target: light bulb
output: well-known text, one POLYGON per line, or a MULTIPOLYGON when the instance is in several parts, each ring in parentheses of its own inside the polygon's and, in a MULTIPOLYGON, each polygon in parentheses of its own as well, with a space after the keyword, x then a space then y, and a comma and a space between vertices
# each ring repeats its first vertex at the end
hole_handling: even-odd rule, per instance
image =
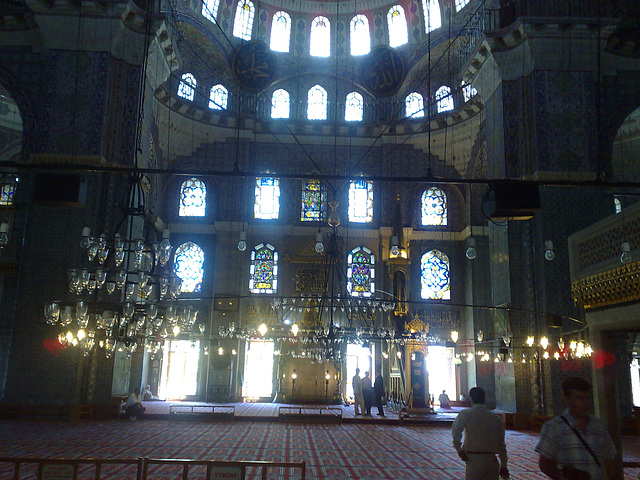
POLYGON ((630 246, 629 242, 623 242, 621 247, 622 249, 622 253, 620 257, 620 261, 624 264, 629 263, 632 259, 632 257, 630 253, 630 246))
POLYGON ((239 236, 239 240, 237 246, 238 250, 241 251, 245 251, 247 247, 246 238, 246 233, 244 230, 240 232, 239 236))
POLYGON ((451 332, 451 338, 454 343, 456 343, 458 339, 458 332, 454 330, 454 331, 451 332))
POLYGON ((316 234, 315 238, 316 242, 315 246, 315 250, 317 253, 321 253, 324 251, 323 236, 322 234, 319 230, 316 234))
POLYGON ((397 236, 393 235, 390 240, 390 251, 391 255, 396 256, 400 253, 399 244, 399 240, 397 236))
POLYGON ((554 248, 553 243, 551 240, 547 240, 546 242, 545 240, 545 253, 544 255, 546 260, 550 261, 554 260, 555 256, 554 248))
POLYGON ((292 334, 296 337, 299 331, 299 328, 297 324, 293 324, 291 328, 292 334))
POLYGON ((475 239, 473 238, 469 238, 467 243, 468 245, 467 249, 465 253, 466 257, 470 260, 474 260, 477 256, 477 252, 475 246, 475 239))
POLYGON ((263 336, 266 334, 268 329, 265 323, 261 323, 258 329, 258 330, 262 337, 263 336))
POLYGON ((84 227, 82 231, 81 240, 80 244, 81 248, 85 249, 89 246, 90 240, 89 242, 90 234, 90 228, 88 227, 84 227))

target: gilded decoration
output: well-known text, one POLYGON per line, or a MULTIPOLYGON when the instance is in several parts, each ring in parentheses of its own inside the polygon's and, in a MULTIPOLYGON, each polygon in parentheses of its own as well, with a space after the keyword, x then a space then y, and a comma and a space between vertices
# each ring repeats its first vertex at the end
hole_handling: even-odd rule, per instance
POLYGON ((405 329, 412 332, 422 332, 429 333, 429 325, 422 322, 416 313, 413 319, 409 322, 405 324, 405 329))
POLYGON ((572 282, 572 296, 576 305, 587 310, 629 302, 640 300, 640 262, 634 262, 616 268, 572 282))

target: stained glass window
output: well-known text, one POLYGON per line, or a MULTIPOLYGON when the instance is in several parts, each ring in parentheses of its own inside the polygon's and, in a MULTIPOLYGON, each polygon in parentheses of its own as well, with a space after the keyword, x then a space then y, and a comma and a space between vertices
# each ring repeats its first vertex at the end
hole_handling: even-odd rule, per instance
POLYGON ((350 182, 349 193, 349 205, 348 209, 349 221, 360 223, 370 223, 373 219, 373 187, 372 182, 364 180, 354 180, 350 182))
POLYGON ((180 291, 184 293, 198 293, 202 291, 202 285, 204 274, 204 253, 201 247, 194 243, 189 241, 176 248, 174 259, 174 272, 182 281, 180 291))
POLYGON ((311 179, 305 182, 303 186, 302 195, 301 221, 312 221, 323 220, 325 216, 326 204, 326 193, 324 187, 320 181, 311 179))
POLYGON ((233 31, 233 35, 244 40, 250 40, 251 38, 252 27, 254 18, 255 8, 253 4, 250 0, 240 0, 237 5, 233 31))
POLYGON ((13 177, 9 175, 0 185, 0 206, 8 206, 13 205, 14 201, 14 197, 17 186, 19 179, 18 177, 13 177))
POLYGON ((373 253, 367 247, 357 247, 349 253, 347 260, 347 290, 350 295, 356 297, 370 297, 375 291, 375 261, 373 253))
POLYGON ((216 110, 226 110, 228 102, 228 91, 223 85, 219 84, 211 87, 210 95, 209 108, 216 110))
POLYGON ((350 26, 350 51, 352 56, 365 55, 370 52, 370 42, 371 42, 368 19, 364 14, 358 14, 351 19, 350 26))
POLYGON ((205 216, 206 210, 206 187, 204 182, 194 177, 182 182, 180 194, 179 216, 194 217, 201 217, 205 216))
POLYGON ((201 12, 204 17, 215 23, 216 21, 217 13, 219 5, 219 0, 203 0, 202 10, 201 12))
POLYGON ((416 92, 412 92, 406 97, 405 102, 405 113, 407 118, 419 118, 424 117, 424 108, 423 99, 422 95, 416 92))
POLYGON ((402 6, 398 5, 394 5, 388 12, 387 17, 389 36, 389 45, 394 48, 406 44, 408 41, 408 29, 404 10, 402 6))
POLYGON ((307 108, 307 118, 310 120, 327 120, 327 93, 325 89, 319 85, 316 85, 310 89, 308 93, 307 108))
POLYGON ((291 19, 289 14, 283 11, 279 11, 274 14, 272 22, 270 42, 270 46, 271 50, 281 52, 289 52, 290 45, 291 25, 291 19))
POLYGON ((442 226, 447 225, 447 201, 445 192, 436 187, 431 187, 423 192, 421 200, 422 220, 422 225, 427 225, 442 226))
POLYGON ((187 100, 192 101, 194 100, 195 90, 197 82, 194 76, 190 73, 186 73, 182 75, 177 94, 181 97, 187 100))
POLYGON ((278 268, 277 264, 278 258, 278 254, 274 247, 269 244, 259 244, 253 250, 251 256, 250 275, 249 288, 252 293, 262 293, 271 294, 277 292, 277 280, 278 268))
POLYGON ((272 99, 271 118, 283 118, 287 119, 290 115, 290 95, 286 90, 282 89, 278 89, 273 92, 272 99))
POLYGON ((424 254, 421 259, 421 297, 424 299, 442 299, 446 300, 450 299, 450 275, 449 258, 443 253, 435 249, 424 254))
POLYGON ((330 55, 330 22, 325 16, 318 16, 312 21, 310 33, 310 56, 327 57, 330 55))
POLYGON ((461 10, 463 8, 468 4, 470 0, 455 0, 455 2, 456 12, 461 10))
POLYGON ((424 13, 425 28, 425 32, 427 33, 441 27, 442 23, 441 13, 440 9, 439 0, 422 0, 422 4, 424 13))
POLYGON ((259 177, 256 179, 255 194, 254 217, 258 219, 277 219, 279 215, 279 200, 280 194, 279 179, 274 177, 259 177))
POLYGON ((464 82, 462 82, 462 89, 465 103, 466 102, 467 102, 478 93, 476 89, 471 85, 464 82))
POLYGON ((345 110, 345 121, 363 121, 363 115, 364 103, 362 95, 357 92, 352 92, 347 95, 346 99, 345 110))
POLYGON ((435 95, 437 110, 438 113, 454 110, 454 103, 453 98, 451 94, 451 89, 447 86, 442 85, 437 91, 435 95))

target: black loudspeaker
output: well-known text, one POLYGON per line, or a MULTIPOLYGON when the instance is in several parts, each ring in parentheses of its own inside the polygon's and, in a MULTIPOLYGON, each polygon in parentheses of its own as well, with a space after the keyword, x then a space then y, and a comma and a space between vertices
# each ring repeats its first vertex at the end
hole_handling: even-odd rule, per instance
POLYGON ((40 205, 52 206, 83 207, 86 199, 86 183, 83 182, 80 174, 52 173, 35 173, 34 180, 33 198, 34 202, 40 205))
POLYGON ((491 183, 490 188, 493 192, 493 199, 496 205, 488 212, 491 219, 500 221, 503 220, 529 220, 541 207, 539 190, 537 183, 515 180, 499 180, 491 183))

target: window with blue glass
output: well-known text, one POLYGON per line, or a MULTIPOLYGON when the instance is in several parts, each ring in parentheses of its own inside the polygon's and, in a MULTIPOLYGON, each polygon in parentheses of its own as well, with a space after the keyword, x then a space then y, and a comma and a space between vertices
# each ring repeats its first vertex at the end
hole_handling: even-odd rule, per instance
POLYGON ((279 179, 275 177, 256 177, 255 193, 254 216, 257 219, 277 219, 279 216, 279 202, 280 194, 279 179))
POLYGON ((251 254, 249 289, 253 293, 271 294, 277 292, 278 254, 274 247, 269 244, 259 244, 254 249, 251 254))
POLYGON ((349 193, 349 197, 348 214, 350 222, 363 223, 370 223, 373 219, 373 187, 372 182, 364 180, 354 180, 350 182, 349 193))
POLYGON ((190 73, 186 73, 182 75, 177 92, 178 96, 190 101, 194 100, 195 93, 195 89, 197 85, 197 82, 194 76, 190 73))
POLYGON ((289 52, 291 31, 291 19, 289 14, 283 11, 279 11, 274 14, 272 22, 270 41, 270 46, 271 50, 281 52, 289 52))
POLYGON ((310 56, 327 57, 330 55, 330 22, 325 16, 319 16, 314 18, 311 24, 310 37, 310 56))
POLYGON ((234 21, 233 35, 244 40, 250 40, 255 12, 254 4, 249 0, 240 0, 237 5, 235 18, 234 21))
POLYGON ((422 0, 423 12, 424 12, 425 32, 428 33, 442 26, 441 10, 440 9, 439 0, 422 0))
POLYGON ((181 186, 180 195, 179 216, 184 217, 204 217, 206 212, 206 186, 203 181, 194 177, 183 182, 181 186))
POLYGON ((451 94, 451 89, 447 86, 442 85, 437 91, 435 95, 437 110, 438 113, 454 110, 454 103, 453 98, 451 94))
POLYGON ((375 291, 375 261, 373 253, 367 247, 357 247, 349 253, 347 260, 347 290, 350 295, 356 297, 370 297, 375 291))
POLYGON ((177 247, 175 251, 174 262, 174 271, 176 275, 182 281, 180 289, 182 293, 198 293, 202 291, 202 285, 204 274, 204 261, 205 257, 202 248, 193 242, 189 241, 177 247))
POLYGON ((307 110, 307 118, 310 120, 327 120, 327 93, 325 89, 319 85, 316 85, 308 91, 307 110))
POLYGON ((370 50, 370 45, 371 41, 368 18, 362 14, 358 14, 351 19, 350 26, 350 51, 352 56, 366 55, 370 50))
POLYGON ((216 110, 226 110, 228 102, 228 91, 222 84, 218 84, 211 88, 210 95, 209 108, 216 110))
POLYGON ((436 249, 434 249, 424 254, 421 259, 421 297, 424 299, 441 299, 446 300, 450 299, 450 270, 449 259, 447 255, 436 249))
POLYGON ((286 90, 282 89, 278 89, 273 92, 272 99, 271 118, 279 118, 288 119, 290 116, 290 94, 286 90))
POLYGON ((364 102, 363 97, 360 93, 356 92, 352 92, 347 95, 346 99, 345 110, 345 121, 362 121, 363 119, 364 102))
POLYGON ((215 23, 217 15, 219 4, 219 0, 203 0, 203 3, 201 12, 204 17, 215 23))
POLYGON ((427 226, 442 226, 447 225, 447 200, 445 192, 436 187, 430 187, 423 192, 421 200, 421 213, 422 225, 427 226))
POLYGON ((424 106, 423 99, 422 95, 416 92, 412 92, 406 97, 405 102, 405 114, 407 118, 420 118, 424 117, 424 106))
POLYGON ((0 206, 8 206, 13 205, 14 201, 14 197, 17 187, 19 179, 17 176, 7 175, 2 183, 0 183, 0 206))
POLYGON ((406 44, 408 41, 408 30, 404 8, 400 5, 394 5, 388 12, 387 17, 389 36, 389 45, 394 48, 406 44))
POLYGON ((318 180, 310 179, 304 182, 302 192, 301 221, 316 221, 325 219, 326 201, 326 193, 323 184, 318 180))

